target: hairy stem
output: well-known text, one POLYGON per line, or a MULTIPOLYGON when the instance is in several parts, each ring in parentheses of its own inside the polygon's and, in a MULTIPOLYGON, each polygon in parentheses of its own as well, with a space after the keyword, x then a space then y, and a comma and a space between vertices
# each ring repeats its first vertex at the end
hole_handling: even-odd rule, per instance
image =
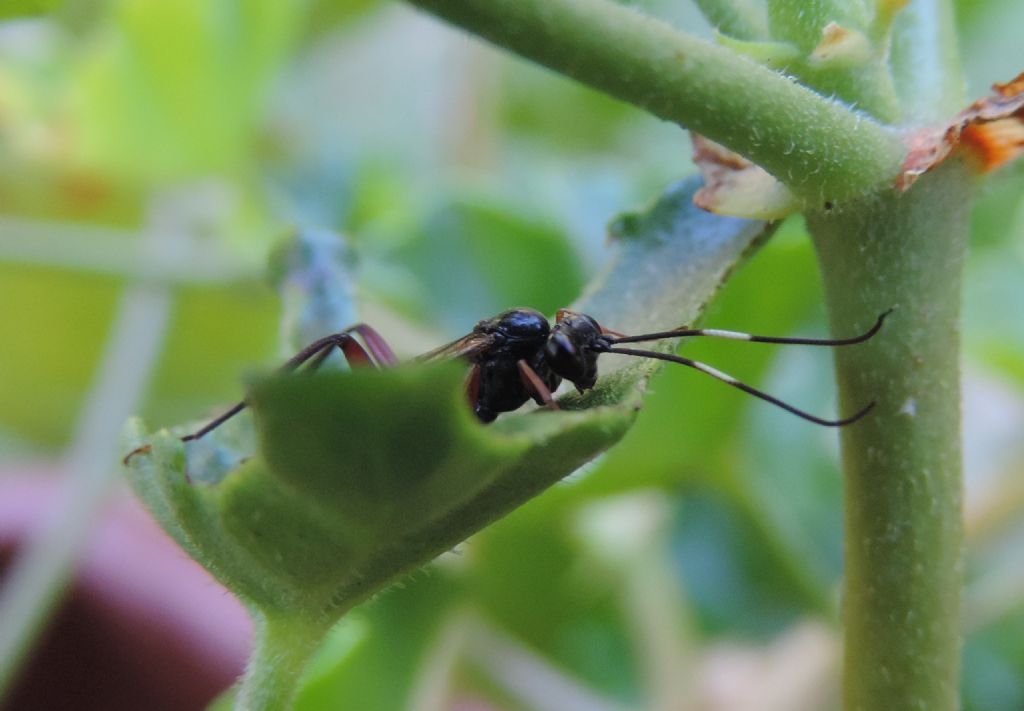
POLYGON ((893 34, 892 59, 893 75, 903 103, 903 122, 913 124, 933 123, 948 118, 966 104, 965 81, 959 56, 953 7, 949 0, 911 0, 896 18, 893 34))
POLYGON ((256 627, 252 655, 242 680, 236 704, 236 711, 286 711, 292 707, 299 681, 308 662, 325 633, 323 626, 310 624, 307 619, 277 614, 269 615, 255 609, 252 614, 256 627))
POLYGON ((752 0, 694 0, 704 17, 719 31, 734 38, 748 40, 765 39, 769 37, 767 13, 763 4, 752 0))
POLYGON ((678 31, 664 23, 608 0, 409 0, 413 4, 509 50, 704 135, 753 160, 812 203, 854 195, 895 177, 904 150, 897 136, 869 118, 725 49, 678 31))
POLYGON ((845 483, 845 576, 843 610, 846 639, 844 694, 846 710, 909 709, 952 711, 958 707, 962 523, 959 360, 959 286, 967 229, 972 177, 962 164, 954 162, 925 177, 906 195, 885 193, 840 206, 831 213, 807 216, 820 259, 832 331, 839 334, 867 327, 881 310, 896 308, 882 332, 868 344, 836 350, 835 360, 843 409, 873 398, 879 403, 869 417, 841 432, 845 483))

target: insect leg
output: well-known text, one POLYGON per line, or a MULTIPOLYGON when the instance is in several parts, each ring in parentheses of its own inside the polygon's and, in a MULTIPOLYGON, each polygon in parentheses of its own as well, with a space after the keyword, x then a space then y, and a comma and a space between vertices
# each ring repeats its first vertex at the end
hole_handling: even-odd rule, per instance
POLYGON ((801 418, 823 426, 834 427, 840 427, 853 423, 868 413, 876 405, 873 401, 856 413, 846 418, 831 420, 820 418, 797 408, 771 395, 739 381, 733 377, 701 362, 674 355, 653 351, 622 348, 611 348, 606 352, 656 359, 681 364, 698 370, 747 393, 777 406, 801 418))
POLYGON ((479 420, 485 423, 491 422, 497 417, 497 413, 491 411, 483 406, 480 397, 482 374, 482 370, 480 364, 473 364, 469 370, 465 382, 465 391, 467 400, 470 405, 473 412, 479 420))
MULTIPOLYGON (((394 363, 395 357, 386 343, 373 329, 362 323, 344 331, 326 336, 311 343, 287 361, 279 368, 279 372, 291 372, 308 362, 307 370, 314 371, 320 367, 336 346, 340 348, 350 367, 373 367, 377 365, 366 350, 350 333, 355 331, 367 339, 367 346, 380 363, 389 365, 394 363), (366 333, 372 334, 367 338, 366 333)), ((196 431, 180 438, 183 443, 199 439, 229 420, 247 407, 247 403, 243 400, 196 431)), ((151 452, 151 445, 147 444, 134 449, 123 458, 122 463, 127 466, 134 455, 151 452)))
POLYGON ((481 375, 481 369, 479 365, 474 364, 468 373, 465 386, 467 397, 471 405, 475 407, 479 398, 481 375))
POLYGON ((521 359, 516 362, 524 385, 533 395, 535 400, 553 410, 559 409, 553 398, 552 394, 550 390, 530 365, 525 360, 521 359))
MULTIPOLYGON (((320 368, 328 356, 332 353, 335 346, 341 351, 346 361, 350 367, 378 367, 365 348, 348 333, 352 329, 347 330, 327 337, 314 343, 311 347, 323 343, 321 347, 314 350, 312 355, 302 359, 290 367, 286 367, 299 358, 297 356, 287 363, 281 370, 293 370, 308 359, 305 371, 312 372, 320 368)), ((299 354, 304 356, 310 347, 306 348, 299 354)))
POLYGON ((369 325, 360 323, 346 330, 346 332, 353 332, 358 334, 363 340, 367 349, 376 361, 378 365, 385 366, 394 366, 397 362, 397 358, 388 344, 382 336, 374 329, 369 325))
MULTIPOLYGON (((336 346, 340 349, 351 367, 371 367, 376 366, 367 352, 349 333, 350 329, 324 337, 310 344, 286 362, 279 368, 279 372, 291 372, 308 362, 307 371, 316 371, 336 346)), ((241 401, 226 412, 195 432, 182 437, 181 441, 190 441, 200 438, 246 408, 246 401, 241 401)))

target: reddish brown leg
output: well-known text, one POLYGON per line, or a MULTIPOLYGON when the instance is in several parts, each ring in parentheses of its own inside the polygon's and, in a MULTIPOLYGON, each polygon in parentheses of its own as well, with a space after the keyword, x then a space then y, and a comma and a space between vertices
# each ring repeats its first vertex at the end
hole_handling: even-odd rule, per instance
POLYGON ((473 365, 468 373, 466 381, 466 390, 467 398, 471 406, 475 409, 479 397, 481 373, 481 369, 479 365, 473 365))
POLYGON ((315 341, 304 348, 280 367, 280 372, 289 372, 294 370, 311 359, 316 358, 310 366, 311 370, 319 366, 336 345, 340 348, 351 366, 373 366, 374 364, 368 353, 349 333, 352 329, 347 329, 344 331, 329 335, 315 341))
POLYGON ((523 384, 533 393, 534 399, 541 403, 550 409, 555 410, 559 409, 553 398, 552 394, 550 390, 533 369, 525 360, 520 359, 517 364, 523 384))
MULTIPOLYGON (((393 365, 397 360, 390 348, 381 336, 372 328, 364 324, 358 324, 344 331, 321 338, 308 345, 278 368, 280 372, 291 372, 308 362, 307 371, 315 371, 320 367, 336 346, 340 349, 350 367, 373 367, 393 365), (366 342, 366 349, 349 333, 357 332, 366 342)), ((184 442, 195 440, 202 437, 236 415, 247 407, 247 403, 243 400, 196 431, 180 438, 184 442)), ((151 451, 151 445, 144 445, 129 452, 122 461, 126 467, 133 456, 151 451)))
POLYGON ((376 361, 378 365, 388 367, 397 364, 397 358, 390 347, 382 336, 374 329, 368 325, 360 323, 346 330, 358 334, 363 340, 367 349, 376 361))
POLYGON ((350 367, 377 367, 377 365, 363 346, 346 332, 336 333, 312 344, 283 366, 281 370, 286 371, 294 370, 308 359, 307 372, 317 371, 336 346, 341 350, 347 362, 350 367), (312 349, 313 355, 305 355, 312 349), (299 355, 306 356, 300 359, 299 355))
MULTIPOLYGON (((303 352, 318 345, 326 340, 330 340, 341 349, 350 367, 362 367, 366 366, 389 367, 397 364, 397 358, 383 337, 373 328, 365 324, 357 324, 338 334, 326 337, 308 347, 303 352), (357 333, 362 339, 365 347, 348 334, 357 333)), ((309 371, 317 369, 331 352, 329 347, 317 355, 317 359, 308 366, 309 371)))

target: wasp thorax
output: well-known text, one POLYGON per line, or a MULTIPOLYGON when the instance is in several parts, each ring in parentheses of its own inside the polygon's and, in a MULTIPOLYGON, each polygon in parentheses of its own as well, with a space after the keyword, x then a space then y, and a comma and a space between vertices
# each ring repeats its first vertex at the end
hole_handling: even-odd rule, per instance
POLYGON ((496 330, 512 340, 532 340, 540 338, 546 338, 550 329, 548 320, 540 313, 534 310, 525 308, 518 308, 503 312, 489 322, 493 325, 496 330))
POLYGON ((490 319, 483 320, 476 324, 473 332, 490 335, 492 345, 491 356, 499 353, 517 358, 529 358, 531 354, 539 353, 550 332, 549 322, 544 316, 535 310, 524 308, 519 308, 506 311, 490 319))

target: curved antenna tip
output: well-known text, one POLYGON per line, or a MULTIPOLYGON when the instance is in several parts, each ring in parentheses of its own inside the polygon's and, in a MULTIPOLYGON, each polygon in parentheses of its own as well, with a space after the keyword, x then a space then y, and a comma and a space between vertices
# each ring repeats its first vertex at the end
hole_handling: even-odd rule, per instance
POLYGON ((866 406, 859 411, 849 417, 834 421, 828 424, 831 426, 840 427, 852 424, 861 419, 865 416, 876 406, 877 402, 873 400, 866 406))

